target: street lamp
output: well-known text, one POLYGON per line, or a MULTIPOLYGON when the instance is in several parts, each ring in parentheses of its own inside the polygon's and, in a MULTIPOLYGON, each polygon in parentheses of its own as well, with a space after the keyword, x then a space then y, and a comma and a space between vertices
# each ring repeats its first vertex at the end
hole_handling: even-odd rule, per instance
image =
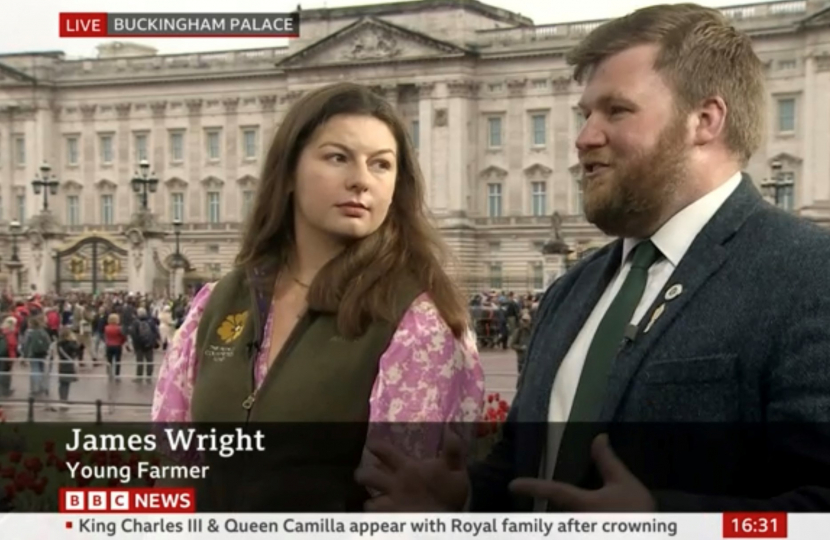
POLYGON ((22 292, 22 275, 21 271, 22 263, 20 262, 17 238, 20 233, 22 228, 20 222, 16 221, 9 222, 9 230, 12 240, 12 255, 10 260, 7 264, 7 266, 16 276, 16 291, 18 294, 22 292))
POLYGON ((159 181, 154 172, 149 172, 150 164, 146 159, 142 159, 139 164, 140 172, 136 172, 134 177, 132 178, 131 183, 134 192, 141 195, 142 209, 146 211, 148 208, 148 188, 150 193, 156 193, 159 181))
POLYGON ((48 196, 50 192, 53 196, 57 195, 59 183, 54 175, 50 176, 51 168, 45 160, 40 169, 40 177, 36 176, 32 183, 33 188, 36 195, 43 193, 43 210, 48 211, 48 196))
POLYGON ((794 182, 791 176, 782 174, 783 164, 778 160, 774 160, 771 164, 772 173, 771 178, 764 180, 761 184, 762 191, 766 197, 771 197, 775 205, 790 210, 792 201, 794 182))

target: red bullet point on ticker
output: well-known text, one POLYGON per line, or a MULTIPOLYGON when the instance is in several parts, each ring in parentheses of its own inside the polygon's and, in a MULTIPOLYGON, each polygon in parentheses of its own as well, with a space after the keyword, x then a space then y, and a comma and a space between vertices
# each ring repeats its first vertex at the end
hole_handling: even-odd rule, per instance
POLYGON ((73 525, 72 526, 72 522, 68 521, 67 521, 65 525, 67 529, 71 529, 73 525))

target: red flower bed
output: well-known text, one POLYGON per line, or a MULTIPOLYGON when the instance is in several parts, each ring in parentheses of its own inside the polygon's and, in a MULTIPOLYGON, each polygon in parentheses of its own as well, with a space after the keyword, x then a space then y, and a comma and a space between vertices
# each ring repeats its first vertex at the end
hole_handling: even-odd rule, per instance
MULTIPOLYGON (((123 485, 140 486, 152 486, 155 482, 152 478, 138 478, 138 463, 143 460, 156 465, 160 462, 157 457, 132 453, 108 452, 85 452, 57 451, 55 440, 43 442, 41 451, 27 449, 25 453, 18 451, 12 451, 0 456, 0 509, 5 510, 46 511, 53 512, 58 510, 58 488, 75 486, 114 487, 122 485, 121 481, 117 479, 89 479, 81 477, 79 468, 76 472, 76 478, 71 477, 68 464, 80 463, 82 468, 85 465, 100 466, 111 465, 129 467, 132 481, 123 485)), ((15 438, 20 431, 16 428, 9 430, 15 438)))
POLYGON ((500 435, 500 430, 508 415, 510 410, 510 406, 507 401, 502 399, 498 393, 491 393, 487 397, 484 409, 480 420, 476 427, 477 435, 477 439, 473 453, 473 458, 482 459, 489 453, 491 447, 497 442, 500 435))

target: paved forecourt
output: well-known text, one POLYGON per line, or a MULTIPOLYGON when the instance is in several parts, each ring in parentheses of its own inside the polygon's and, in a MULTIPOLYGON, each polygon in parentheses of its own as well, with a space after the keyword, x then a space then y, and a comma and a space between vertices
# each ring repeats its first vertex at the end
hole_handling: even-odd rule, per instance
MULTIPOLYGON (((122 361, 120 380, 110 380, 105 364, 99 360, 99 365, 92 367, 88 359, 78 375, 78 381, 72 384, 69 397, 70 403, 65 411, 56 404, 36 402, 33 410, 35 422, 95 422, 97 411, 94 402, 102 400, 101 419, 105 421, 148 421, 157 374, 163 357, 160 351, 156 352, 153 378, 150 382, 137 380, 134 354, 125 351, 122 361)), ((511 402, 515 393, 516 377, 516 367, 515 352, 508 350, 483 350, 480 355, 485 374, 488 393, 499 393, 501 398, 511 402)), ((10 401, 0 399, 7 421, 18 422, 28 420, 29 366, 16 361, 12 373, 12 386, 15 392, 10 401)), ((50 374, 50 400, 58 400, 58 378, 55 364, 50 374)))

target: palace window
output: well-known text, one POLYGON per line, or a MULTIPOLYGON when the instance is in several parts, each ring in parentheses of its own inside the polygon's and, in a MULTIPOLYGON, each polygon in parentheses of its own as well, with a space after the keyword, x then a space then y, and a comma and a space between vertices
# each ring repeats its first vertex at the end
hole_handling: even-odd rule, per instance
POLYGON ((174 163, 180 163, 184 161, 184 133, 181 131, 175 131, 170 133, 170 160, 174 163))
POLYGON ((546 145, 546 122, 547 118, 545 114, 535 114, 531 116, 532 124, 532 145, 535 147, 541 147, 546 145))
POLYGON ((113 136, 108 134, 106 135, 101 135, 99 140, 100 146, 100 157, 101 163, 106 164, 111 164, 113 161, 113 136))
POLYGON ((488 146, 491 148, 501 148, 502 144, 502 117, 492 117, 488 119, 488 146))
POLYGON ((537 216, 543 216, 547 214, 546 201, 547 203, 546 182, 532 182, 531 187, 532 215, 537 216))
POLYGON ((244 190, 242 201, 243 199, 242 217, 246 218, 250 215, 253 210, 255 192, 252 190, 244 190))
POLYGON ((248 128, 243 131, 243 155, 245 159, 255 159, 257 156, 257 130, 253 128, 248 128))
POLYGON ((137 163, 143 160, 148 160, 148 137, 146 133, 136 133, 135 136, 135 159, 137 163))
POLYGON ((221 156, 220 149, 220 131, 208 131, 207 134, 207 146, 206 150, 208 159, 211 161, 215 161, 219 160, 221 156))
POLYGON ((75 195, 69 195, 67 198, 67 224, 71 226, 77 225, 81 224, 80 223, 79 200, 79 196, 75 195))
POLYGON ((220 223, 220 192, 209 192, 207 195, 208 209, 207 207, 208 221, 210 223, 220 223))
POLYGON ((68 165, 77 165, 79 160, 78 143, 78 137, 70 137, 66 139, 66 160, 68 165))
POLYGON ((184 220, 184 193, 171 193, 171 208, 170 212, 171 216, 171 221, 175 221, 177 220, 183 222, 184 220))
POLYGON ((101 196, 101 223, 104 225, 112 225, 114 221, 113 194, 105 194, 101 196))
POLYGON ((781 133, 791 133, 795 131, 796 123, 796 103, 795 98, 784 98, 778 100, 778 131, 781 133))
POLYGON ((488 217, 501 217, 502 213, 502 184, 498 183, 488 184, 488 217))
POLYGON ((25 138, 22 134, 14 137, 14 164, 18 167, 24 167, 26 162, 26 149, 25 138))
POLYGON ((420 147, 420 125, 419 120, 413 120, 411 123, 411 136, 413 147, 417 151, 420 147))

